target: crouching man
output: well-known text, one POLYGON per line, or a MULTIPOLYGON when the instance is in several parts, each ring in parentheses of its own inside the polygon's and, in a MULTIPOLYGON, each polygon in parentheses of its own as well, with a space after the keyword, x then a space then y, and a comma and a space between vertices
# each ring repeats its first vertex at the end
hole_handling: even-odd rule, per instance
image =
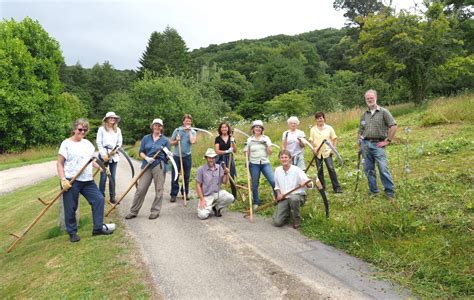
POLYGON ((279 158, 281 165, 275 169, 275 190, 277 193, 277 208, 273 216, 273 224, 278 227, 283 226, 288 217, 292 216, 293 222, 293 228, 298 229, 301 223, 300 208, 305 202, 306 198, 306 193, 305 191, 307 187, 311 188, 313 184, 306 174, 299 167, 292 165, 292 158, 290 152, 287 150, 282 150, 279 154, 279 158))
POLYGON ((230 193, 223 189, 219 189, 221 184, 226 184, 228 179, 228 170, 223 168, 221 165, 216 165, 215 160, 217 154, 213 148, 207 148, 204 158, 207 160, 207 163, 198 169, 196 175, 196 191, 199 198, 198 211, 198 217, 202 220, 207 219, 213 210, 215 217, 221 217, 221 210, 234 202, 234 196, 230 193))

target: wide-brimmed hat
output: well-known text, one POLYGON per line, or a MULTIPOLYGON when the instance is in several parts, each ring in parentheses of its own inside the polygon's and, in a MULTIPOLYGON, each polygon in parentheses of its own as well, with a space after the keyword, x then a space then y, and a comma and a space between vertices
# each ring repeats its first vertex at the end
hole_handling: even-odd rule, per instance
POLYGON ((251 129, 253 129, 253 127, 258 126, 262 127, 264 130, 264 126, 262 121, 260 120, 256 120, 252 122, 251 129))
POLYGON ((104 122, 107 118, 117 118, 119 122, 121 118, 113 112, 107 112, 104 118, 103 119, 104 122))
POLYGON ((208 148, 205 153, 204 158, 209 157, 213 158, 217 156, 218 155, 213 148, 208 148))
POLYGON ((156 118, 156 120, 155 118, 151 124, 152 127, 154 124, 158 124, 162 126, 163 126, 163 122, 162 119, 158 118, 156 118))

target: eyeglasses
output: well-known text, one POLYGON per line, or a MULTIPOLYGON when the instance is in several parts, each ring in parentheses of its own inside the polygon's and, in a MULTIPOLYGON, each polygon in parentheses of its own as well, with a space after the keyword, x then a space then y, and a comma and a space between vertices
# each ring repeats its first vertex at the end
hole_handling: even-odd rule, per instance
POLYGON ((80 132, 87 132, 88 129, 86 128, 78 128, 76 129, 80 132))

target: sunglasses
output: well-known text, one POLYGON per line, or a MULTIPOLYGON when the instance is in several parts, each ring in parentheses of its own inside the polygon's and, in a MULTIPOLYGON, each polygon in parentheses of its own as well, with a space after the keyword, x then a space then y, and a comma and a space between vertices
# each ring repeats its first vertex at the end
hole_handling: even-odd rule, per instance
POLYGON ((80 132, 87 132, 88 129, 86 128, 78 128, 76 129, 80 132))

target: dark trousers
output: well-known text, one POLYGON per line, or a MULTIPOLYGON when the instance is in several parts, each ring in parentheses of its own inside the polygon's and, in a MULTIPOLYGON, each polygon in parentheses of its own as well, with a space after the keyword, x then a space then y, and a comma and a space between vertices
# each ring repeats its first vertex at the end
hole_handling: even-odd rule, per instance
MULTIPOLYGON (((230 154, 226 154, 224 155, 220 155, 216 161, 216 164, 221 165, 219 164, 224 163, 226 168, 229 166, 229 160, 231 160, 230 165, 230 175, 234 180, 236 174, 235 161, 234 159, 230 157, 230 154)), ((230 181, 231 188, 232 194, 234 197, 235 200, 237 197, 237 192, 236 187, 232 181, 230 181)))
MULTIPOLYGON (((182 158, 183 164, 184 180, 185 184, 184 191, 188 197, 189 193, 189 183, 192 165, 192 157, 193 156, 189 155, 187 156, 183 156, 182 158)), ((178 177, 176 181, 172 181, 171 184, 171 191, 170 195, 173 196, 177 196, 178 193, 180 188, 179 183, 180 179, 179 177, 181 168, 179 156, 173 156, 173 158, 177 166, 178 170, 178 177)), ((173 167, 172 172, 172 179, 175 178, 175 172, 173 167)), ((182 190, 184 188, 182 187, 181 187, 182 190)))
POLYGON ((316 158, 316 162, 318 170, 318 177, 325 190, 326 186, 324 176, 323 159, 325 163, 331 180, 332 186, 334 191, 338 191, 342 190, 339 182, 338 181, 337 175, 335 170, 333 161, 332 156, 328 156, 327 158, 319 159, 321 158, 316 158))
POLYGON ((66 229, 69 234, 77 233, 76 211, 78 206, 79 195, 82 194, 86 199, 92 208, 93 228, 95 230, 100 230, 102 229, 104 214, 104 196, 100 192, 93 180, 83 182, 79 181, 75 181, 67 192, 63 193, 63 201, 65 220, 66 229))
MULTIPOLYGON (((106 182, 107 178, 107 174, 103 172, 101 172, 100 176, 99 189, 102 195, 105 196, 106 182)), ((111 175, 111 179, 115 182, 116 172, 118 163, 116 162, 109 162, 108 165, 111 175)), ((109 193, 110 199, 116 198, 115 197, 115 189, 113 189, 114 186, 112 182, 109 182, 109 193)))

